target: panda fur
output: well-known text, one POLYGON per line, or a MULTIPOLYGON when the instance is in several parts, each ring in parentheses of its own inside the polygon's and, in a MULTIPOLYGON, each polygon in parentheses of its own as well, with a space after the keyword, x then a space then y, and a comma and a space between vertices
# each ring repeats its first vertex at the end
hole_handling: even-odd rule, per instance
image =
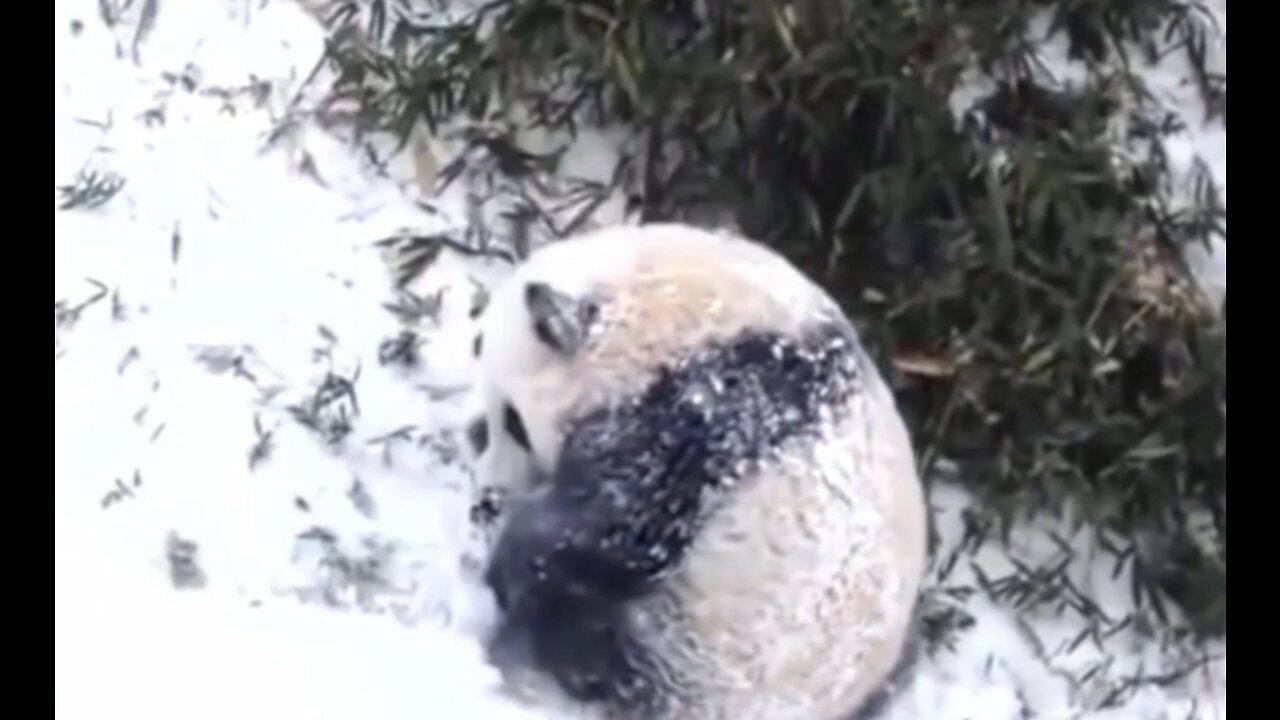
POLYGON ((574 702, 626 720, 844 720, 867 717, 906 676, 914 655, 915 615, 926 553, 926 510, 910 441, 892 396, 838 305, 793 266, 760 244, 679 224, 611 227, 536 250, 497 290, 480 320, 479 389, 485 412, 469 433, 491 471, 488 479, 509 496, 485 575, 500 607, 500 622, 490 643, 491 658, 505 672, 550 678, 574 702))

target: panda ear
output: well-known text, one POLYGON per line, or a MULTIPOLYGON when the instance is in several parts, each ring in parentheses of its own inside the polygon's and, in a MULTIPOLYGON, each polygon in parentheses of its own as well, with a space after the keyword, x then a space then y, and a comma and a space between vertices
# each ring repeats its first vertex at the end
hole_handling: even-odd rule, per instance
POLYGON ((524 295, 525 303, 533 324, 534 333, 540 341, 559 354, 571 357, 581 347, 597 314, 597 307, 590 301, 577 299, 542 282, 531 282, 526 285, 524 295))

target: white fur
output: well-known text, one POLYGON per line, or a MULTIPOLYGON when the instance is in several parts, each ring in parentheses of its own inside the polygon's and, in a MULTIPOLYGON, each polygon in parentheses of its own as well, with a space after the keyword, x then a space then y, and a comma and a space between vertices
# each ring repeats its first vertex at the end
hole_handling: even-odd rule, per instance
MULTIPOLYGON (((648 641, 692 682, 691 695, 702 702, 680 710, 680 719, 842 720, 878 687, 896 659, 919 587, 926 553, 924 503, 908 435, 886 385, 874 371, 849 408, 832 408, 822 441, 795 441, 726 494, 663 592, 634 606, 636 622, 654 630, 648 641), (679 622, 668 611, 676 600, 682 610, 679 622)), ((506 465, 498 483, 522 487, 532 463, 548 468, 558 453, 565 422, 588 410, 643 389, 662 360, 749 328, 794 333, 808 326, 841 319, 836 303, 790 264, 759 244, 676 225, 611 228, 539 249, 495 295, 481 323, 486 341, 481 366, 493 454, 506 465), (529 281, 541 281, 576 298, 594 297, 602 308, 600 327, 586 348, 567 361, 535 339, 521 293, 529 281), (523 416, 535 456, 520 463, 519 450, 501 430, 502 406, 509 401, 523 416)))

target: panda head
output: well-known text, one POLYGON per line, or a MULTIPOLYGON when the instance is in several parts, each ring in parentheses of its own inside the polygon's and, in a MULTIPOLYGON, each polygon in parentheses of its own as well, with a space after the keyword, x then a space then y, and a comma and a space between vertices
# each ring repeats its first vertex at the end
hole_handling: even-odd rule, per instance
POLYGON ((469 433, 477 453, 518 454, 533 464, 514 471, 518 476, 549 468, 558 454, 566 425, 585 411, 610 405, 643 391, 663 366, 707 344, 749 331, 796 333, 813 322, 838 318, 839 312, 813 284, 783 258, 757 244, 678 224, 612 227, 545 246, 530 256, 494 293, 480 320, 475 342, 483 416, 472 423, 469 433))

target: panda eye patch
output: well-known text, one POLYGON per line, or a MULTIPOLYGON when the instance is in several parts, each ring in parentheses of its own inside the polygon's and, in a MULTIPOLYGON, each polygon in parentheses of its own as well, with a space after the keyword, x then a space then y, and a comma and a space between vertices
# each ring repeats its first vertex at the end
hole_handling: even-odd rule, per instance
POLYGON ((472 448, 473 453, 478 456, 483 454, 488 447, 489 443, 489 430, 487 419, 483 416, 474 420, 468 425, 466 433, 468 441, 472 448))
POLYGON ((504 415, 503 420, 504 426, 504 430, 512 439, 526 451, 532 450, 530 441, 525 426, 521 417, 514 407, 507 403, 504 408, 504 415))

